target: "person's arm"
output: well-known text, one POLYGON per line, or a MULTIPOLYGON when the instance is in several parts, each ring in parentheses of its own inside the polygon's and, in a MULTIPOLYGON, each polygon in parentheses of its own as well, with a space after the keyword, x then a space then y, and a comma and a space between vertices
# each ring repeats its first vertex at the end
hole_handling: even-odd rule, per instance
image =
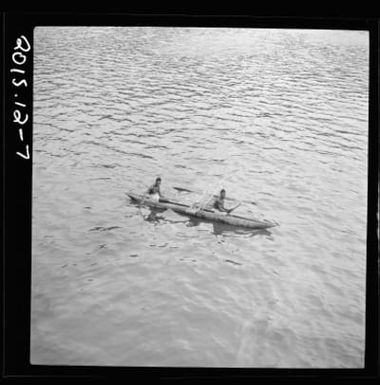
POLYGON ((152 192, 153 186, 150 186, 146 191, 147 194, 152 194, 152 192))
POLYGON ((230 211, 225 208, 224 207, 223 201, 217 200, 216 199, 215 205, 218 210, 222 212, 225 212, 230 213, 228 212, 230 211))

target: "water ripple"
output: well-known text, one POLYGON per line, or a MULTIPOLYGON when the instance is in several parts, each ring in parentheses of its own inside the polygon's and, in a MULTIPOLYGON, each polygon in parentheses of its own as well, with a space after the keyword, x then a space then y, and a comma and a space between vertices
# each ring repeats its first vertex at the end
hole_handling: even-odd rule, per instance
POLYGON ((37 27, 34 32, 33 181, 33 250, 31 360, 36 364, 192 366, 345 367, 363 367, 364 341, 368 93, 368 34, 360 31, 297 30, 134 27, 37 27), (124 191, 144 191, 159 174, 164 195, 192 204, 206 191, 216 192, 225 187, 229 205, 241 201, 237 214, 275 219, 281 225, 268 232, 246 232, 212 223, 192 221, 169 210, 153 215, 147 207, 131 205, 124 191))

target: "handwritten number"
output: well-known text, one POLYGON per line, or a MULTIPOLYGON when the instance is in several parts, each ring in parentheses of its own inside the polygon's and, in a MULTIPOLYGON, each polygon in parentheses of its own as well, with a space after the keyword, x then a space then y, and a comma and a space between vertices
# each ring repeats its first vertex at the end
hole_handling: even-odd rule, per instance
POLYGON ((29 159, 30 159, 29 151, 29 147, 30 146, 26 145, 26 155, 23 154, 19 152, 16 152, 16 154, 23 158, 28 160, 29 159))
POLYGON ((16 40, 16 48, 15 46, 14 50, 20 49, 21 51, 26 52, 30 51, 31 47, 30 44, 24 35, 20 35, 22 36, 16 40), (26 48, 22 47, 23 41, 27 44, 27 46, 26 48))
MULTIPOLYGON (((28 58, 25 53, 31 51, 31 46, 29 42, 25 36, 21 35, 16 41, 16 45, 14 49, 12 56, 13 63, 19 66, 23 66, 26 62, 28 58)), ((24 125, 28 122, 29 118, 28 114, 22 114, 20 110, 13 110, 13 122, 20 125, 24 125)), ((26 79, 22 79, 12 78, 12 82, 13 86, 18 87, 23 86, 27 88, 28 87, 28 83, 26 79)), ((22 152, 16 152, 16 154, 24 159, 30 159, 29 149, 29 145, 26 145, 24 153, 22 152)), ((25 70, 21 68, 14 68, 10 69, 10 73, 16 73, 25 74, 25 70)), ((18 132, 21 142, 24 142, 24 137, 23 128, 19 128, 18 132)), ((17 101, 15 105, 25 108, 27 107, 26 104, 21 103, 17 101)), ((14 97, 18 97, 17 92, 14 97)))
POLYGON ((28 114, 24 114, 26 115, 24 120, 21 120, 21 112, 19 110, 15 110, 13 113, 14 120, 12 121, 15 123, 19 123, 17 124, 24 125, 28 120, 28 114))
POLYGON ((14 52, 12 56, 12 59, 14 63, 18 65, 24 65, 27 59, 26 55, 25 55, 20 52, 14 52), (17 58, 19 59, 16 59, 17 58))
POLYGON ((12 79, 12 84, 17 87, 22 86, 20 85, 24 85, 26 87, 28 86, 27 81, 24 79, 21 80, 17 82, 16 79, 12 79))

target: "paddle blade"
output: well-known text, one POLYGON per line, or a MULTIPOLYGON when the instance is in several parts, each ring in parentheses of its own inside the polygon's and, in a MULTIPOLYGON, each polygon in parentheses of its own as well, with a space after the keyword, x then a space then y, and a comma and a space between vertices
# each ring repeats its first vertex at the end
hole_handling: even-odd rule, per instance
POLYGON ((186 192, 191 193, 194 191, 185 188, 177 187, 173 187, 174 189, 180 192, 186 192))

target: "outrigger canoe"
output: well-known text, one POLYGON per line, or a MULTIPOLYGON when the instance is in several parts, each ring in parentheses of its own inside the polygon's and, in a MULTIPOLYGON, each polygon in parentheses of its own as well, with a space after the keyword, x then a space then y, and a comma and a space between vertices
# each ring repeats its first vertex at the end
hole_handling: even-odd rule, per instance
POLYGON ((260 220, 252 218, 248 218, 235 215, 216 212, 208 209, 203 209, 197 210, 188 205, 164 199, 160 199, 158 202, 151 199, 145 195, 128 192, 127 194, 133 202, 146 205, 150 207, 161 209, 170 209, 177 213, 209 221, 227 224, 244 228, 257 229, 266 229, 278 225, 267 220, 260 220))

